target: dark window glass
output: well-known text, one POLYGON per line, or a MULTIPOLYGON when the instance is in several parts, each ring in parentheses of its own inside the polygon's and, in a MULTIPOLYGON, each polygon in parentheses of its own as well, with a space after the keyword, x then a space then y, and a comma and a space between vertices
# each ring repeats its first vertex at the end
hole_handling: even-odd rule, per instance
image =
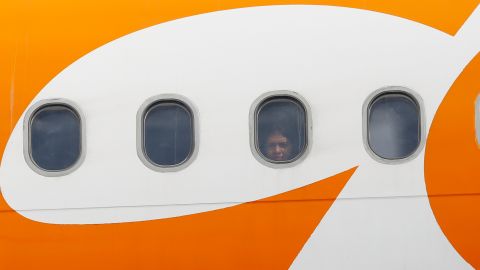
POLYGON ((30 152, 32 160, 39 168, 49 171, 58 171, 65 170, 71 167, 78 161, 81 154, 81 122, 77 113, 70 107, 63 105, 47 105, 37 110, 32 117, 30 123, 30 152))
POLYGON ((306 113, 305 109, 299 101, 290 97, 274 97, 268 99, 260 104, 257 110, 256 117, 256 145, 262 156, 270 162, 277 163, 285 163, 293 161, 300 157, 303 152, 306 148, 306 113))
POLYGON ((162 101, 153 104, 147 110, 144 117, 143 128, 143 145, 146 156, 152 163, 161 166, 173 166, 178 165, 186 161, 192 153, 194 146, 193 116, 190 110, 182 103, 174 101, 162 101))
POLYGON ((368 114, 368 143, 372 151, 381 158, 393 160, 405 158, 414 153, 419 146, 421 139, 421 122, 420 109, 418 104, 413 98, 406 94, 400 93, 387 93, 379 96, 372 101, 369 107, 368 114))

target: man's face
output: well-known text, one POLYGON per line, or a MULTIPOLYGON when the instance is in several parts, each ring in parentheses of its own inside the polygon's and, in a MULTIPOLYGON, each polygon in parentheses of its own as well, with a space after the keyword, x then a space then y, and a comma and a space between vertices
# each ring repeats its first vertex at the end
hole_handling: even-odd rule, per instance
POLYGON ((280 134, 271 134, 267 140, 266 145, 267 143, 267 148, 266 153, 268 158, 273 160, 276 161, 285 161, 289 159, 290 157, 292 147, 290 141, 289 143, 288 138, 280 134))

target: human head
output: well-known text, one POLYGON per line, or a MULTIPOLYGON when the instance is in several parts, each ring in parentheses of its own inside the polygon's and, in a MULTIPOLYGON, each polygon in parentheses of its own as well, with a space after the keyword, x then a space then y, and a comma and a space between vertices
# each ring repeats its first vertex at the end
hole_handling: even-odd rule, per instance
POLYGON ((272 160, 277 161, 285 161, 291 159, 292 149, 292 144, 290 139, 284 133, 279 130, 275 130, 270 133, 266 139, 265 146, 265 153, 266 157, 272 160))

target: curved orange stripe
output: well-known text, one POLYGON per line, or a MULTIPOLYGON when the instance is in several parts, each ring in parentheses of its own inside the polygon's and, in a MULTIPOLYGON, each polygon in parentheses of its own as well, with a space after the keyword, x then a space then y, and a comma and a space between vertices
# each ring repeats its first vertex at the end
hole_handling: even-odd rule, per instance
MULTIPOLYGON (((38 223, 25 218, 13 211, 0 213, 0 262, 3 269, 169 269, 287 269, 291 264, 322 218, 356 169, 352 169, 310 185, 265 199, 224 209, 186 216, 159 220, 116 224, 90 225, 59 225, 38 223)), ((0 202, 0 207, 9 209, 4 200, 0 202)))
POLYGON ((475 101, 480 92, 480 53, 468 65, 454 83, 438 109, 430 129, 426 147, 425 162, 425 177, 430 203, 436 218, 444 233, 455 248, 473 267, 480 269, 480 149, 477 145, 475 135, 475 101))
POLYGON ((450 0, 425 0, 421 1, 411 0, 394 1, 380 0, 233 0, 229 1, 207 0, 198 1, 180 0, 164 0, 158 1, 144 0, 114 1, 110 0, 98 1, 89 0, 79 1, 37 0, 30 1, 18 0, 3 0, 0 5, 0 23, 2 27, 0 40, 0 161, 6 143, 14 126, 26 107, 41 88, 62 70, 77 59, 94 49, 112 40, 137 30, 163 22, 192 15, 221 10, 264 5, 299 4, 332 5, 364 9, 382 12, 402 17, 428 25, 453 35, 460 27, 478 4, 479 0, 454 1, 450 0))

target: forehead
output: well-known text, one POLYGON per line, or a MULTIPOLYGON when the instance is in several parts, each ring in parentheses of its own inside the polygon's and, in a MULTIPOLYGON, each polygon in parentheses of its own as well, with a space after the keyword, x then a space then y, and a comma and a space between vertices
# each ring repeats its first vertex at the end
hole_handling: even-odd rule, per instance
POLYGON ((268 140, 269 142, 274 141, 287 141, 287 139, 284 135, 277 133, 273 133, 272 135, 268 136, 268 140))

